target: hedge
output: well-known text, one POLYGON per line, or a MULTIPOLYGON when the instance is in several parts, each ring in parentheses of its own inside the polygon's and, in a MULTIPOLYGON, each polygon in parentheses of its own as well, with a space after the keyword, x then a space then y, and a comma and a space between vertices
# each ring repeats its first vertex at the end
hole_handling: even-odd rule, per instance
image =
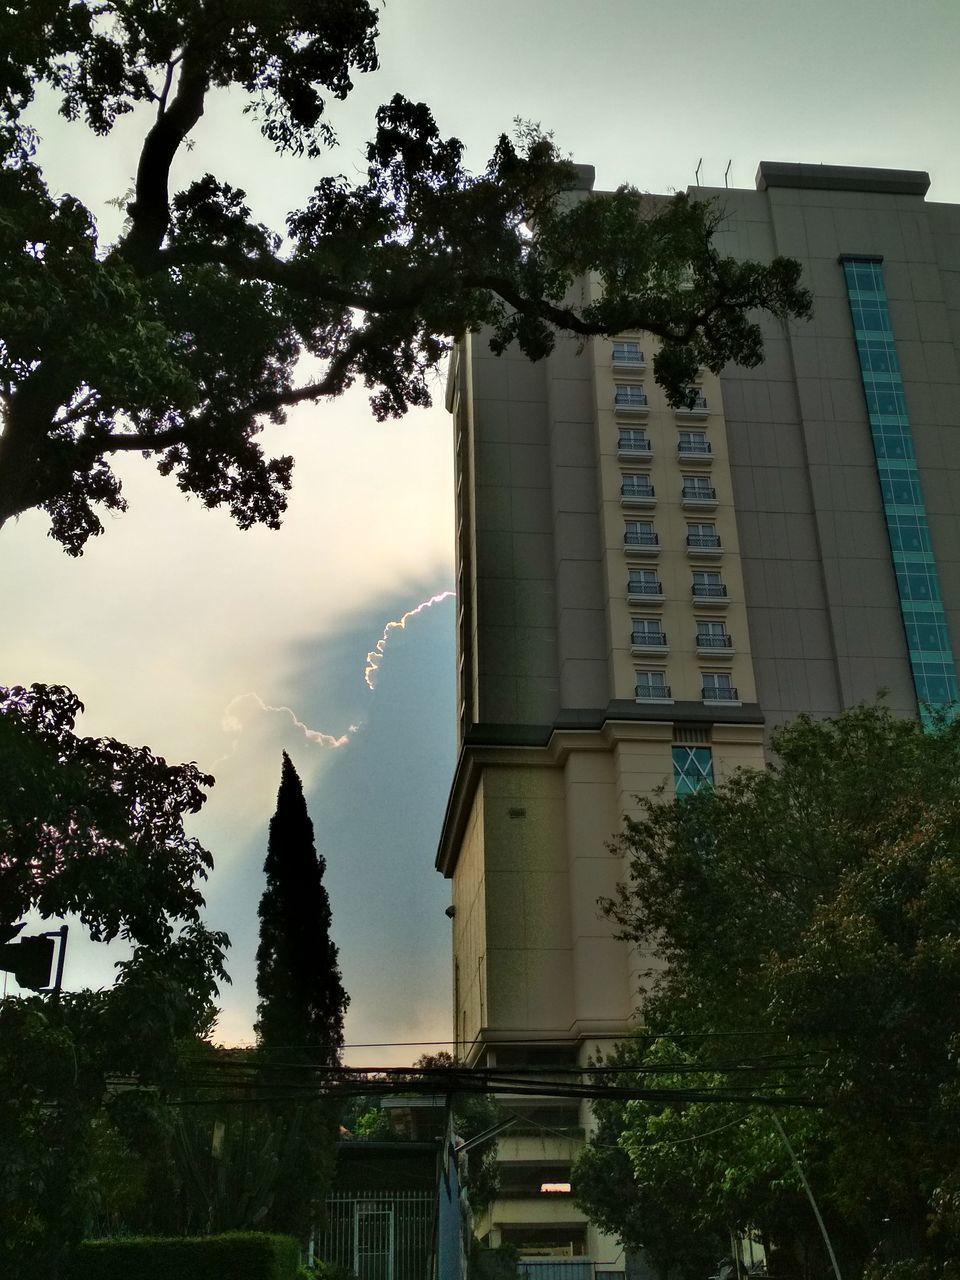
POLYGON ((161 1237, 136 1237, 85 1241, 80 1245, 68 1270, 69 1280, 296 1280, 299 1262, 299 1245, 293 1237, 247 1232, 238 1232, 204 1237, 171 1238, 161 1237))

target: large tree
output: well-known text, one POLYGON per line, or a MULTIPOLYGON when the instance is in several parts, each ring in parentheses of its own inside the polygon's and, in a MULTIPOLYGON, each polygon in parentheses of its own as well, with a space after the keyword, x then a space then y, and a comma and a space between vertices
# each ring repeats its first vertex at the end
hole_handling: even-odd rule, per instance
POLYGON ((804 315, 811 305, 795 262, 738 263, 717 253, 712 238, 721 216, 716 207, 684 197, 655 202, 628 188, 573 204, 558 197, 573 183, 573 169, 537 128, 501 138, 486 168, 473 176, 464 168, 461 142, 442 136, 426 106, 397 97, 379 110, 364 181, 324 177, 305 206, 290 213, 283 233, 254 222, 243 192, 210 173, 181 190, 171 190, 173 165, 201 121, 209 94, 228 87, 279 152, 314 155, 334 141, 326 102, 348 95, 354 74, 375 68, 376 12, 367 0, 11 0, 0 12, 0 273, 0 398, 0 522, 36 506, 49 513, 52 534, 74 555, 102 528, 97 507, 120 511, 125 503, 111 462, 122 453, 142 453, 208 506, 227 505, 240 526, 280 522, 293 459, 265 457, 256 438, 263 420, 279 422, 292 404, 336 396, 358 380, 370 388, 372 411, 379 420, 429 402, 428 377, 457 335, 489 325, 494 351, 514 341, 533 360, 549 353, 559 332, 584 337, 640 327, 661 340, 653 371, 674 404, 686 401, 696 368, 760 362, 763 344, 753 312, 804 315), (42 171, 42 147, 23 119, 38 84, 59 95, 65 116, 85 122, 106 148, 116 118, 137 108, 145 126, 127 227, 113 244, 101 244, 94 216, 77 197, 51 194, 42 171), (583 273, 596 273, 602 295, 582 303, 570 286, 583 273), (314 377, 297 377, 302 355, 311 356, 314 377))
MULTIPOLYGON (((861 1273, 867 1259, 910 1258, 914 1274, 960 1274, 956 1168, 960 1162, 957 1124, 960 964, 960 723, 942 720, 929 732, 878 707, 863 707, 819 723, 803 716, 774 737, 775 761, 766 771, 741 772, 724 784, 678 800, 653 799, 618 844, 629 874, 612 911, 627 938, 657 952, 665 967, 649 979, 642 1012, 649 1037, 621 1051, 621 1064, 656 1074, 673 1085, 753 1081, 753 1091, 809 1103, 785 1112, 783 1122, 828 1223, 846 1280, 861 1273)), ((739 1229, 758 1224, 782 1247, 779 1267, 830 1269, 787 1151, 767 1108, 687 1103, 680 1096, 669 1107, 633 1102, 603 1116, 603 1134, 581 1167, 583 1201, 632 1240, 644 1238, 636 1194, 616 1199, 604 1190, 604 1142, 616 1148, 608 1157, 631 1171, 650 1215, 679 1208, 670 1188, 683 1175, 692 1190, 689 1224, 701 1232, 720 1222, 739 1229)))
POLYGON ((153 1143, 164 1126, 165 1091, 177 1086, 181 1044, 209 1031, 218 983, 224 981, 225 935, 205 928, 199 886, 212 864, 209 854, 183 830, 184 815, 198 811, 213 780, 191 765, 170 765, 147 750, 106 738, 81 737, 74 732, 82 704, 67 688, 38 686, 0 689, 0 924, 11 925, 30 910, 48 918, 73 913, 96 941, 125 940, 133 950, 111 988, 64 993, 58 997, 11 997, 0 1002, 0 1272, 30 1280, 54 1280, 63 1258, 91 1225, 103 1190, 96 1173, 96 1148, 109 1112, 139 1117, 138 1129, 153 1143))
POLYGON ((255 1028, 265 1081, 278 1097, 269 1110, 276 1136, 278 1163, 272 1201, 266 1221, 273 1229, 291 1232, 302 1238, 319 1217, 322 1200, 331 1177, 338 1112, 322 1095, 331 1078, 323 1069, 338 1065, 343 1042, 343 1018, 348 1003, 338 966, 338 952, 330 934, 331 914, 329 899, 323 880, 326 860, 316 852, 313 829, 299 777, 289 757, 284 751, 276 811, 271 821, 265 865, 266 885, 260 903, 260 941, 257 953, 257 987, 259 998, 255 1028), (315 1089, 314 1099, 304 1101, 304 1090, 315 1089))

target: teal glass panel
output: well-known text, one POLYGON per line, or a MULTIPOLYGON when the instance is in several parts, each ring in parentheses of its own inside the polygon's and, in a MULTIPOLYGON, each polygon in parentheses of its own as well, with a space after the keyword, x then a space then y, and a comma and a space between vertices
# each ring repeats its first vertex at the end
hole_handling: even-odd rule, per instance
POLYGON ((929 711, 950 708, 958 701, 958 680, 946 624, 919 474, 917 469, 905 396, 895 347, 880 260, 841 257, 843 267, 900 604, 914 684, 921 718, 929 723, 929 711))
POLYGON ((711 748, 705 747, 673 746, 672 751, 675 791, 678 797, 689 795, 704 787, 713 785, 713 765, 711 748))

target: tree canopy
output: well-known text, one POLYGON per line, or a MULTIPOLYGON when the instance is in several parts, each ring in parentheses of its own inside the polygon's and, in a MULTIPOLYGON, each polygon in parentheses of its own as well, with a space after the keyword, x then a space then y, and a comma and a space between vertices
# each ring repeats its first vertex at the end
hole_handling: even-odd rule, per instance
POLYGON ((280 231, 254 221, 244 192, 212 174, 171 191, 172 164, 200 125, 209 94, 231 86, 245 97, 245 109, 279 152, 314 156, 335 141, 327 104, 350 93, 353 75, 376 68, 376 12, 366 0, 285 0, 267 5, 241 0, 11 0, 0 15, 0 264, 4 280, 0 296, 0 522, 37 506, 49 515, 52 535, 73 555, 102 527, 98 509, 120 511, 126 506, 112 462, 123 453, 142 453, 210 508, 225 504, 241 527, 279 524, 291 482, 292 458, 265 456, 257 437, 264 421, 280 422, 291 405, 337 396, 356 382, 370 388, 372 413, 381 421, 430 402, 429 377, 458 335, 487 326, 495 352, 514 342, 533 360, 548 355, 560 333, 586 337, 640 328, 661 340, 653 371, 673 404, 685 403, 698 365, 758 364, 763 349, 756 311, 786 318, 810 311, 797 262, 779 258, 766 265, 723 258, 712 242, 722 211, 683 195, 655 201, 626 186, 610 195, 567 201, 575 172, 548 136, 532 126, 500 139, 487 167, 470 174, 458 139, 443 137, 427 106, 397 97, 379 109, 362 181, 326 176, 280 231), (38 84, 59 97, 64 116, 85 122, 106 148, 116 119, 137 109, 145 126, 127 226, 114 244, 102 244, 94 216, 78 197, 51 192, 42 169, 42 146, 23 118, 38 84), (583 302, 570 286, 584 273, 594 273, 601 292, 583 302), (319 373, 301 377, 303 355, 319 373))
POLYGON ((133 947, 111 988, 0 1001, 0 1256, 4 1275, 54 1278, 66 1251, 88 1230, 102 1191, 94 1169, 97 1138, 109 1130, 106 1114, 137 1113, 153 1147, 163 1126, 163 1090, 179 1076, 179 1044, 210 1031, 218 985, 224 980, 225 935, 204 926, 199 886, 212 864, 206 849, 183 832, 184 815, 198 811, 213 780, 192 765, 170 765, 147 750, 106 738, 81 737, 73 731, 83 704, 64 686, 0 688, 0 925, 10 925, 32 910, 45 917, 75 914, 98 942, 121 938, 133 947))
MULTIPOLYGON (((957 1206, 958 1006, 960 987, 960 725, 942 719, 929 732, 878 707, 862 707, 825 722, 802 717, 774 737, 775 762, 765 772, 741 772, 723 784, 677 800, 651 799, 638 821, 628 821, 618 849, 626 857, 627 879, 610 909, 627 938, 652 950, 662 967, 648 975, 641 1037, 623 1047, 614 1061, 672 1087, 747 1085, 757 1095, 796 1101, 782 1119, 833 1235, 844 1277, 861 1275, 866 1264, 909 1259, 915 1275, 955 1275, 960 1264, 957 1206)), ((802 1189, 766 1106, 682 1101, 603 1106, 600 1132, 578 1168, 577 1191, 588 1210, 633 1243, 655 1241, 658 1212, 703 1235, 757 1226, 780 1249, 777 1273, 830 1270, 802 1189), (632 1194, 613 1195, 615 1176, 632 1173, 632 1194), (689 1199, 675 1192, 686 1178, 689 1199)))

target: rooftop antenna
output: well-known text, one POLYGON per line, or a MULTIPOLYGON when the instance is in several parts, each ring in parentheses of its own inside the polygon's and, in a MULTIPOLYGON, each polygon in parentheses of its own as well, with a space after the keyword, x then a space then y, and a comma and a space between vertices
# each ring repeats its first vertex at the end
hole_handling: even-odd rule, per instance
POLYGON ((724 180, 725 188, 728 188, 728 177, 732 163, 732 157, 729 161, 724 173, 724 180))
POLYGON ((695 184, 699 189, 700 185, 700 173, 702 166, 703 161, 702 157, 701 157, 696 168, 695 173, 695 184))

